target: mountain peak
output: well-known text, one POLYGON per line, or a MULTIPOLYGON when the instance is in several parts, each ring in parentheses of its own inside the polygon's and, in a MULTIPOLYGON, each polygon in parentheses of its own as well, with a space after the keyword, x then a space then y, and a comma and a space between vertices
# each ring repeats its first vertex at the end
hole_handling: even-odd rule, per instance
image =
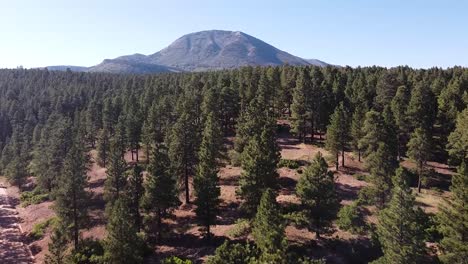
POLYGON ((90 68, 89 71, 148 73, 156 71, 160 72, 187 71, 203 71, 238 68, 244 66, 274 66, 286 64, 295 65, 311 65, 326 66, 327 64, 321 61, 315 60, 306 60, 283 51, 263 41, 241 31, 213 30, 205 30, 184 35, 177 39, 168 46, 160 51, 150 55, 136 54, 123 56, 113 59, 106 59, 100 64, 90 68))

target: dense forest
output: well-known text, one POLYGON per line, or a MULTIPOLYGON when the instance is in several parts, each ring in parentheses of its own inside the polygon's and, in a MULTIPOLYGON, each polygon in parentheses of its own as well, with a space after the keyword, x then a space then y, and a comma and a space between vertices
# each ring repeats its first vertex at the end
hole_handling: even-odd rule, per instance
POLYGON ((218 248, 204 261, 211 263, 333 263, 289 242, 285 233, 286 226, 293 225, 309 230, 318 242, 337 228, 361 235, 370 245, 368 249, 355 252, 356 256, 366 251, 375 253, 355 258, 354 263, 466 263, 468 256, 468 89, 468 69, 458 67, 446 69, 435 68, 424 70, 401 67, 388 69, 379 67, 354 68, 348 67, 245 67, 240 69, 198 73, 177 73, 146 75, 123 75, 96 73, 57 72, 44 70, 0 70, 0 173, 30 198, 53 200, 56 218, 45 263, 141 263, 152 256, 164 263, 192 263, 179 256, 159 257, 154 248, 170 240, 171 231, 167 222, 175 208, 190 204, 197 216, 193 219, 205 237, 199 242, 218 248), (210 230, 219 221, 221 197, 219 170, 227 164, 238 164, 242 169, 235 193, 242 202, 234 207, 248 227, 246 239, 218 239, 210 230), (81 234, 88 226, 92 203, 87 174, 92 162, 107 169, 104 189, 106 237, 101 240, 84 239, 81 234), (367 184, 352 203, 343 205, 336 189, 334 173, 347 169, 345 153, 350 153, 365 166, 367 184), (301 163, 281 157, 277 140, 280 133, 289 133, 305 144, 323 146, 327 153, 318 152, 313 159, 301 163), (287 205, 276 200, 282 184, 279 180, 278 167, 299 167, 300 177, 293 191, 299 202, 287 205), (436 214, 425 213, 414 199, 418 193, 438 187, 450 193, 436 214), (429 162, 449 164, 455 171, 450 184, 441 187, 429 162), (368 206, 375 206, 376 221, 367 222, 363 214, 368 206), (429 251, 428 242, 436 245, 436 253, 429 251), (414 165, 410 168, 400 165, 405 160, 414 165))

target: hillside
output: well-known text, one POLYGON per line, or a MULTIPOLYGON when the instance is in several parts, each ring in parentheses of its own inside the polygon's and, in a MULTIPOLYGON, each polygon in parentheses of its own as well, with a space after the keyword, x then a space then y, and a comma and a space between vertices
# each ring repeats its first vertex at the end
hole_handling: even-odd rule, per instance
POLYGON ((114 59, 105 59, 102 63, 88 68, 84 67, 64 66, 52 66, 46 67, 50 70, 65 70, 69 68, 73 71, 106 72, 115 73, 144 73, 167 72, 194 71, 205 71, 225 69, 232 69, 244 66, 276 66, 285 64, 296 65, 314 65, 324 67, 330 64, 319 60, 313 59, 306 60, 283 51, 261 40, 242 32, 236 31, 208 30, 184 35, 162 50, 150 55, 137 54, 121 56, 114 59))

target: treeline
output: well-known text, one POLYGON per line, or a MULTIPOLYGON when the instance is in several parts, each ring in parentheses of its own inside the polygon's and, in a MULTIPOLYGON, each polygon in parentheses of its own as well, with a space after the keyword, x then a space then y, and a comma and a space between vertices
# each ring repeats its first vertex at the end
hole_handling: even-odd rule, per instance
MULTIPOLYGON (((417 70, 406 67, 388 69, 380 68, 286 67, 247 67, 236 70, 201 73, 142 75, 118 75, 91 73, 51 72, 44 70, 0 70, 0 171, 12 182, 25 189, 28 175, 35 176, 38 189, 54 199, 60 227, 53 233, 49 261, 55 263, 64 257, 68 243, 73 242, 73 260, 78 263, 89 256, 89 241, 80 241, 79 231, 86 228, 90 198, 87 189, 87 171, 90 163, 89 150, 97 149, 97 162, 107 169, 105 193, 108 236, 100 247, 102 258, 93 261, 136 263, 141 262, 146 243, 159 243, 163 238, 163 221, 180 202, 177 194, 183 193, 185 203, 193 202, 196 206, 197 219, 210 240, 210 227, 215 223, 219 205, 218 169, 227 157, 223 137, 235 136, 233 156, 237 156, 243 169, 237 194, 243 199, 241 208, 251 220, 255 245, 225 244, 219 248, 211 263, 227 263, 227 259, 241 259, 263 263, 295 262, 299 260, 286 252, 288 247, 284 235, 285 220, 277 203, 279 148, 276 143, 277 119, 289 119, 293 133, 303 142, 311 142, 322 136, 326 137, 326 148, 334 155, 336 167, 345 166, 344 151, 354 151, 360 161, 362 156, 370 173, 371 185, 360 193, 361 204, 377 204, 382 211, 377 232, 385 256, 378 261, 389 261, 398 257, 402 263, 412 263, 424 255, 419 226, 414 227, 421 214, 413 209, 415 204, 403 169, 398 167, 399 160, 407 156, 417 164, 419 178, 416 186, 423 189, 429 160, 450 161, 453 165, 466 164, 468 152, 467 134, 468 70, 463 68, 417 70), (401 231, 400 242, 391 235, 397 224, 408 228, 401 231), (127 163, 123 157, 129 150, 133 162, 127 163), (193 178, 195 196, 191 194, 189 186, 193 178), (409 249, 395 250, 406 243, 409 249), (143 163, 139 154, 142 149, 145 154, 143 163), (177 181, 182 182, 182 189, 178 189, 177 181)), ((318 155, 302 176, 296 191, 301 201, 301 207, 290 215, 291 221, 306 226, 318 236, 327 231, 339 208, 333 178, 323 157, 318 155)), ((451 214, 463 215, 457 224, 440 229, 447 238, 442 244, 448 260, 466 256, 466 230, 456 229, 466 225, 466 197, 455 193, 466 186, 466 172, 461 165, 460 174, 456 177, 451 204, 444 212, 449 219, 451 214)))

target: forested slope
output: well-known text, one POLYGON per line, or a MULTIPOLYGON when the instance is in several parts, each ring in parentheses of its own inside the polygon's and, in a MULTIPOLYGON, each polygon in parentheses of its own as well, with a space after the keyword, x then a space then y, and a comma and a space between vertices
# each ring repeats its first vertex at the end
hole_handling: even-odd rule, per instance
POLYGON ((316 240, 338 225, 343 229, 359 228, 368 238, 375 235, 380 242, 375 248, 382 250, 379 264, 398 259, 399 263, 418 263, 422 259, 430 259, 423 242, 429 242, 423 231, 427 216, 418 209, 410 186, 416 187, 415 193, 436 186, 431 181, 429 162, 449 163, 460 168, 453 180, 451 202, 441 210, 440 219, 456 219, 452 222, 440 221, 438 246, 441 259, 447 263, 461 263, 466 257, 466 191, 467 177, 465 166, 468 150, 467 130, 468 116, 468 69, 461 68, 417 70, 406 67, 380 68, 295 67, 286 65, 281 67, 247 67, 234 70, 203 73, 172 73, 152 75, 119 75, 100 73, 50 72, 46 70, 0 70, 0 172, 21 189, 43 195, 55 201, 55 209, 58 219, 49 250, 49 262, 62 256, 70 246, 75 263, 78 255, 89 257, 88 246, 80 238, 80 233, 87 228, 90 197, 86 173, 90 165, 90 150, 97 149, 96 163, 107 169, 104 192, 107 238, 97 246, 102 252, 94 258, 117 263, 123 259, 138 263, 148 254, 147 246, 164 242, 163 221, 182 203, 195 205, 196 220, 208 243, 213 240, 209 229, 218 222, 220 195, 218 171, 228 162, 241 164, 242 170, 236 193, 242 202, 239 207, 252 230, 253 243, 223 244, 210 261, 214 263, 235 263, 228 259, 255 259, 263 263, 297 263, 299 257, 305 262, 315 257, 289 246, 284 231, 285 225, 296 225, 314 232, 316 240), (301 165, 300 178, 294 191, 300 202, 287 208, 275 200, 279 187, 277 167, 286 166, 295 167, 292 161, 281 158, 277 138, 285 129, 291 131, 297 139, 307 144, 323 143, 330 156, 319 155, 301 165), (369 186, 362 189, 355 203, 342 207, 336 194, 333 174, 326 163, 336 164, 336 171, 345 170, 345 152, 352 153, 365 165, 369 186), (375 205, 379 216, 375 224, 356 224, 357 216, 346 223, 347 216, 370 205, 375 205), (415 168, 411 172, 399 165, 401 160, 411 161, 415 168), (392 234, 397 226, 404 227, 397 242, 392 234), (124 156, 129 150, 132 162, 125 162, 124 156))

